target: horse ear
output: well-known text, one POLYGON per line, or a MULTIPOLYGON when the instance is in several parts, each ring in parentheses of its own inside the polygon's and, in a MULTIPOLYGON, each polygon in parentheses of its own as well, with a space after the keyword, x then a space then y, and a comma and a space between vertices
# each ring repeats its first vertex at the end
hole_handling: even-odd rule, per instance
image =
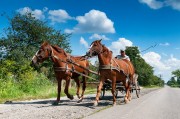
POLYGON ((103 40, 101 39, 98 41, 101 42, 103 40))
POLYGON ((44 45, 48 45, 49 43, 46 41, 45 40, 42 44, 44 45))

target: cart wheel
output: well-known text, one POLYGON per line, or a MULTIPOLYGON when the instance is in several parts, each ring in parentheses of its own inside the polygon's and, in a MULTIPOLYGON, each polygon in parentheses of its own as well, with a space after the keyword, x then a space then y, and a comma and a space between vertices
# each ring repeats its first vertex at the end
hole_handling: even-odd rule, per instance
POLYGON ((117 98, 118 94, 118 89, 116 89, 114 93, 116 98, 117 98))
POLYGON ((101 92, 101 96, 100 94, 99 100, 102 100, 104 97, 105 93, 105 89, 102 89, 101 92))
POLYGON ((136 94, 139 99, 140 96, 140 87, 138 81, 137 81, 135 85, 136 94))

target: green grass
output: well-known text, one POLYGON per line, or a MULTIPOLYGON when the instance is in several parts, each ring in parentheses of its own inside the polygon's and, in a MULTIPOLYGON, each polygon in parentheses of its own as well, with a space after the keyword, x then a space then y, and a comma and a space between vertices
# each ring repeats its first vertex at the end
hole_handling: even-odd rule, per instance
MULTIPOLYGON (((22 89, 22 84, 7 83, 3 83, 6 84, 6 85, 3 89, 3 91, 1 87, 0 92, 1 90, 0 94, 1 98, 0 99, 0 103, 4 103, 6 101, 18 101, 36 99, 56 98, 57 94, 57 85, 56 83, 52 83, 49 81, 41 80, 41 84, 44 81, 46 82, 46 83, 41 86, 40 87, 39 84, 37 82, 32 85, 28 82, 27 84, 23 86, 24 88, 26 87, 27 89, 22 89), (31 86, 28 87, 28 85, 31 85, 31 86), (37 84, 38 86, 36 86, 37 84)), ((95 93, 97 89, 95 88, 87 87, 85 93, 86 94, 91 94, 95 93)), ((69 93, 75 96, 76 94, 76 87, 72 86, 74 87, 69 88, 69 93)), ((66 96, 64 92, 64 87, 62 87, 61 90, 61 97, 66 96)), ((81 91, 80 89, 80 95, 81 93, 82 89, 81 91)), ((1 85, 2 83, 3 82, 0 82, 1 85)))

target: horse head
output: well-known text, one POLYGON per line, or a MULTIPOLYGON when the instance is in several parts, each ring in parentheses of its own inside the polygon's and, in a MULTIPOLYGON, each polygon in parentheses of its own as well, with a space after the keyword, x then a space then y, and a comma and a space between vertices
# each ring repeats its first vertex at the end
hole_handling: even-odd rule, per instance
POLYGON ((43 42, 43 43, 40 48, 33 57, 31 63, 31 65, 36 65, 43 62, 44 60, 48 59, 51 55, 52 49, 51 45, 47 42, 43 42))
POLYGON ((90 46, 90 48, 88 52, 87 51, 86 56, 90 57, 95 56, 96 56, 101 53, 103 49, 103 44, 102 46, 101 41, 102 39, 94 41, 93 41, 90 46))

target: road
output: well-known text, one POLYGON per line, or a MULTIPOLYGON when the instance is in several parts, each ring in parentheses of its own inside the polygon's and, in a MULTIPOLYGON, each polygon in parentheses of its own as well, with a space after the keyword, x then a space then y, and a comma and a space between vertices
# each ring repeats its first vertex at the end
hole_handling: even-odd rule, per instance
POLYGON ((93 102, 95 98, 95 94, 85 95, 85 99, 81 103, 77 103, 78 100, 76 96, 74 100, 70 100, 65 97, 61 97, 61 103, 57 106, 53 106, 52 103, 55 98, 49 99, 28 100, 26 101, 13 101, 7 104, 0 104, 0 119, 83 119, 81 118, 90 119, 119 119, 180 119, 180 89, 176 88, 170 88, 165 86, 165 88, 159 89, 142 89, 141 92, 140 98, 135 97, 137 96, 133 92, 133 98, 131 102, 126 105, 123 101, 123 94, 119 93, 117 100, 117 106, 112 107, 112 94, 107 92, 104 99, 100 101, 98 107, 93 107, 93 102))
POLYGON ((83 119, 180 119, 180 88, 171 88, 167 86, 165 86, 165 87, 159 90, 151 92, 145 95, 138 99, 134 100, 133 100, 128 104, 122 105, 118 105, 111 108, 106 109, 86 117, 83 119))

